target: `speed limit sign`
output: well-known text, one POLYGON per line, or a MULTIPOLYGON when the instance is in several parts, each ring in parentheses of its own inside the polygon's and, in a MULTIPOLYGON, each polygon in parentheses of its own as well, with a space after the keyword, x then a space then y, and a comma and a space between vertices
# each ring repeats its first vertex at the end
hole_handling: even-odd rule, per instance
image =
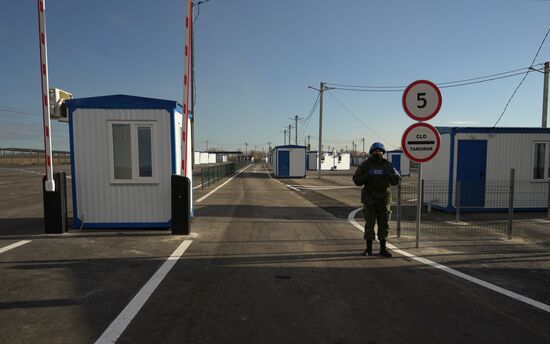
POLYGON ((427 80, 417 80, 409 85, 404 91, 402 101, 403 107, 407 115, 413 119, 419 121, 426 121, 434 117, 440 110, 442 103, 442 97, 439 88, 433 83, 427 80))

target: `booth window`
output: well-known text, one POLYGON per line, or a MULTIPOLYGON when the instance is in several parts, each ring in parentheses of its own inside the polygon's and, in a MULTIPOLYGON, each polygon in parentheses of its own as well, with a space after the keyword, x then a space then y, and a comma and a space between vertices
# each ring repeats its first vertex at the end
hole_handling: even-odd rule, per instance
POLYGON ((110 122, 110 142, 112 157, 111 182, 118 183, 145 183, 156 182, 154 158, 154 126, 152 123, 120 122, 110 122))
POLYGON ((534 143, 533 158, 533 180, 542 180, 550 177, 550 143, 543 143, 538 142, 534 143))

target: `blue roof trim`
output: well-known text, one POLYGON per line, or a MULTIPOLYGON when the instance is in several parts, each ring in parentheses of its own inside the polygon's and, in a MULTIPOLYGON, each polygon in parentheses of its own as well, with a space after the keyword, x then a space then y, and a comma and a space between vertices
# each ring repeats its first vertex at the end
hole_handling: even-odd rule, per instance
POLYGON ((133 96, 120 94, 118 95, 101 96, 97 97, 80 98, 68 100, 64 103, 68 106, 69 111, 79 108, 110 109, 165 109, 170 113, 175 109, 181 113, 183 107, 175 101, 151 98, 133 96))
POLYGON ((550 128, 530 127, 499 127, 495 128, 491 127, 436 127, 440 134, 450 134, 454 130, 455 133, 550 133, 550 128))
POLYGON ((286 148, 302 148, 306 149, 306 146, 296 145, 280 145, 282 146, 277 146, 273 147, 273 149, 286 148))

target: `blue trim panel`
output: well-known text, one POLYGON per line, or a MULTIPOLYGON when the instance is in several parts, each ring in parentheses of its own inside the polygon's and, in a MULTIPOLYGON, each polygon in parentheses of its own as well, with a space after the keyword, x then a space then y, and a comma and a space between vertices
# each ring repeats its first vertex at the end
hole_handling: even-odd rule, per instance
POLYGON ((70 151, 71 174, 72 194, 73 221, 73 228, 79 228, 81 223, 78 217, 78 211, 76 185, 75 163, 74 158, 74 145, 73 122, 73 115, 74 109, 70 109, 68 114, 69 124, 70 151))
MULTIPOLYGON (((503 208, 490 208, 474 207, 470 208, 469 206, 465 208, 461 208, 460 211, 462 213, 467 213, 478 212, 482 213, 493 212, 503 213, 504 212, 508 212, 509 209, 507 207, 503 208)), ((546 206, 541 208, 514 208, 513 211, 516 212, 542 212, 547 210, 546 206)), ((454 206, 448 207, 444 207, 436 205, 432 205, 432 209, 443 211, 449 213, 457 211, 454 206)))
POLYGON ((440 134, 448 134, 454 131, 456 133, 550 133, 550 128, 528 127, 501 127, 497 128, 487 127, 436 127, 440 134))
POLYGON ((171 151, 172 161, 172 174, 176 174, 176 158, 175 137, 175 114, 176 110, 174 108, 170 113, 170 128, 171 134, 170 134, 172 153, 171 151))
POLYGON ((448 190, 448 203, 447 207, 449 208, 452 207, 452 202, 453 186, 454 164, 454 158, 455 142, 456 128, 452 128, 450 132, 450 154, 449 161, 450 159, 449 168, 448 190))
POLYGON ((128 229, 137 228, 135 229, 144 228, 171 228, 171 220, 166 222, 160 222, 138 223, 85 223, 83 228, 98 229, 124 228, 128 229))

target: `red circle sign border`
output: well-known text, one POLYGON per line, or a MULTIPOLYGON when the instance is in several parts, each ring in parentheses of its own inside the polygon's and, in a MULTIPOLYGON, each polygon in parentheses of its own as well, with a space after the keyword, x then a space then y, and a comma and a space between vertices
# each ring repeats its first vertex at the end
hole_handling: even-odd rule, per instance
POLYGON ((433 82, 426 80, 417 80, 410 84, 405 90, 402 97, 402 102, 403 108, 406 113, 409 117, 413 119, 421 122, 426 121, 435 117, 440 110, 442 105, 442 97, 441 92, 437 86, 433 82), (412 88, 419 84, 426 84, 433 88, 436 92, 439 99, 438 105, 432 114, 426 117, 422 118, 415 116, 408 108, 406 104, 406 97, 408 93, 412 88))
POLYGON ((412 125, 407 128, 404 133, 402 137, 401 144, 403 151, 408 158, 414 161, 419 163, 426 162, 432 159, 438 153, 440 146, 441 140, 439 132, 431 125, 427 123, 420 122, 412 125), (414 157, 410 154, 406 148, 406 141, 405 139, 409 132, 415 128, 421 126, 426 127, 434 132, 437 141, 436 148, 432 154, 428 157, 423 159, 418 159, 414 157))

